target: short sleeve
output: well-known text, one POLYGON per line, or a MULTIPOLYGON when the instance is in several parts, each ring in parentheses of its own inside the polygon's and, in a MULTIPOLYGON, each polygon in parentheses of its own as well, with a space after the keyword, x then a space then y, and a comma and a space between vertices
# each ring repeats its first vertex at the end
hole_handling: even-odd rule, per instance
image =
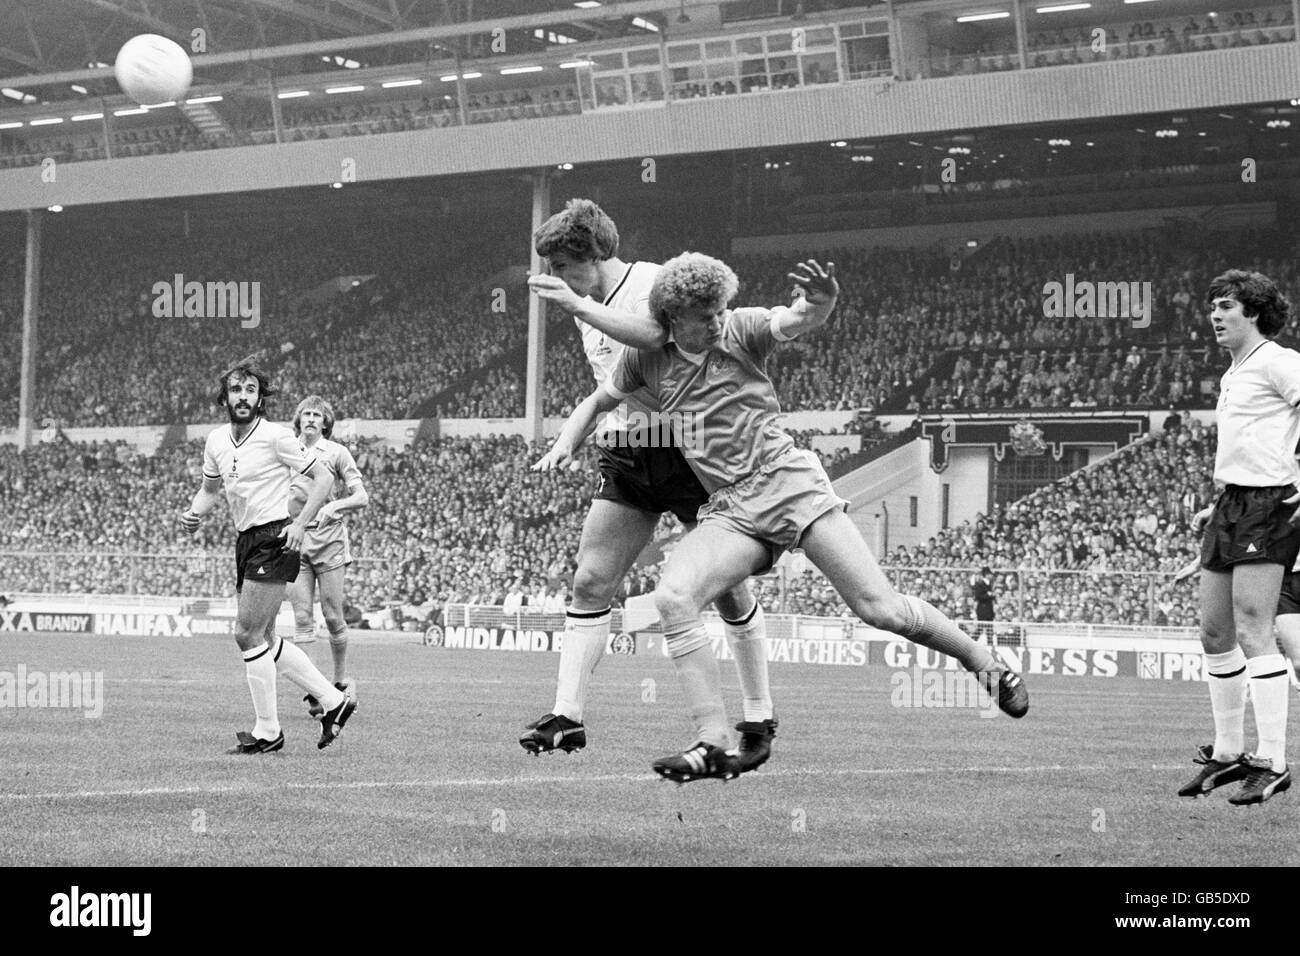
POLYGON ((730 320, 734 334, 744 349, 761 362, 770 354, 778 341, 789 341, 788 337, 778 338, 775 328, 776 313, 772 310, 760 308, 746 308, 732 311, 730 320))
POLYGON ((221 476, 220 468, 216 460, 213 450, 213 436, 217 433, 213 432, 205 442, 203 457, 203 477, 209 479, 219 479, 221 476))
POLYGON ((286 430, 275 439, 275 450, 278 460, 299 473, 306 473, 316 461, 316 456, 307 452, 293 434, 286 430))
POLYGON ((350 451, 345 447, 340 449, 338 475, 344 482, 346 487, 351 490, 363 483, 362 475, 350 451))
POLYGON ((614 397, 620 399, 647 385, 643 367, 643 356, 640 350, 633 348, 624 348, 620 357, 605 384, 606 391, 614 397))
POLYGON ((1300 405, 1300 352, 1287 348, 1281 348, 1270 361, 1268 371, 1270 381, 1279 394, 1292 406, 1300 405))

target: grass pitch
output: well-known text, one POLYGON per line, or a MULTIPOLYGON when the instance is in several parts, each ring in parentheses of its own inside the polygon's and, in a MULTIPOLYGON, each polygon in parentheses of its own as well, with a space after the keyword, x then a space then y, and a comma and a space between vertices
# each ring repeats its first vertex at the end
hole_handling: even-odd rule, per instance
MULTIPOLYGON (((1199 865, 1208 847, 1231 848, 1237 865, 1297 865, 1300 788, 1258 807, 1234 808, 1226 802, 1235 785, 1198 800, 1179 799, 1174 792, 1193 772, 1191 749, 1213 736, 1204 684, 1086 677, 1030 677, 1031 709, 1025 720, 982 719, 976 711, 891 707, 889 669, 772 664, 771 673, 781 725, 770 764, 734 782, 699 781, 680 788, 653 777, 650 762, 693 742, 671 663, 661 656, 607 657, 595 676, 587 718, 589 747, 576 755, 527 756, 516 742, 524 723, 550 709, 557 655, 448 650, 384 641, 355 641, 350 653, 361 705, 337 743, 323 752, 296 688, 282 680, 279 705, 288 745, 279 755, 227 757, 236 730, 251 727, 251 706, 237 650, 231 641, 8 634, 0 642, 0 670, 104 672, 103 717, 56 709, 0 709, 0 866, 61 865, 675 865, 1199 865)), ((739 690, 731 663, 721 663, 732 718, 739 720, 739 690)), ((305 648, 328 673, 328 644, 305 648)))

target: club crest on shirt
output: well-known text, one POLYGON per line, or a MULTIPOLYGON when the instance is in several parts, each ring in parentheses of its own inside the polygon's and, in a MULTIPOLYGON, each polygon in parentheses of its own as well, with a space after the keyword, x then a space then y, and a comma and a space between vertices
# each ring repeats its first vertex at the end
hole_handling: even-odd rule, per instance
POLYGON ((709 374, 716 375, 721 371, 725 363, 725 356, 718 354, 714 354, 709 358, 708 368, 709 374))

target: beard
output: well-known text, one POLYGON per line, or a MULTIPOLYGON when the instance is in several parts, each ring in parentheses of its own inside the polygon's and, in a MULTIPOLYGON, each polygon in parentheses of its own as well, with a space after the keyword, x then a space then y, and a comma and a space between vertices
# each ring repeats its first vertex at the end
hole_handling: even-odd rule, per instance
POLYGON ((250 422, 257 416, 257 409, 247 406, 238 406, 234 407, 227 405, 227 413, 231 424, 238 424, 242 422, 250 422), (250 416, 246 419, 240 419, 236 417, 236 407, 250 408, 250 416))

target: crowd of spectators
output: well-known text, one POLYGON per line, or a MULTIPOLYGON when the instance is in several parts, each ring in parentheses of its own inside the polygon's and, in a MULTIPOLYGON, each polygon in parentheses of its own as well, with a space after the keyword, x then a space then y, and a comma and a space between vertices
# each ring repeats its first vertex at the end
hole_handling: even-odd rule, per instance
MULTIPOLYGON (((1189 518, 1213 495, 1211 475, 1215 430, 1175 419, 1162 434, 1141 441, 1100 463, 911 547, 900 546, 881 558, 898 589, 923 597, 954 618, 973 618, 972 574, 990 565, 998 620, 1165 625, 1193 625, 1196 605, 1191 584, 1173 585, 1170 574, 1198 553, 1189 518)), ((399 451, 368 440, 350 442, 371 495, 371 507, 349 520, 356 564, 347 577, 348 603, 368 611, 409 605, 430 612, 446 603, 501 604, 512 594, 526 607, 563 608, 572 583, 578 541, 594 477, 594 457, 588 450, 571 469, 536 474, 529 467, 543 451, 519 438, 496 437, 423 439, 399 451)), ((174 445, 146 457, 121 444, 73 444, 58 440, 21 453, 0 445, 0 551, 27 552, 0 562, 0 591, 61 591, 229 596, 233 583, 228 563, 233 534, 222 503, 193 539, 180 534, 175 522, 200 482, 202 442, 174 445)), ((795 613, 842 616, 849 612, 819 574, 809 571, 759 582, 764 607, 795 613)), ((620 590, 620 599, 654 589, 657 565, 635 568, 620 590)), ((676 521, 665 520, 655 536, 663 544, 682 532, 676 521)))
MULTIPOLYGON (((209 413, 207 373, 234 354, 259 353, 289 393, 328 393, 346 417, 403 418, 435 397, 434 413, 449 417, 515 417, 523 414, 527 300, 522 286, 513 286, 503 309, 485 281, 509 261, 501 250, 472 267, 434 276, 393 262, 385 251, 369 247, 359 255, 343 240, 314 247, 250 239, 246 244, 188 243, 175 248, 114 250, 111 267, 91 248, 55 249, 45 264, 37 416, 69 427, 203 422, 209 413), (158 318, 152 286, 175 275, 260 282, 260 325, 248 329, 238 320, 158 318), (334 276, 372 272, 376 280, 325 305, 296 305, 297 294, 334 276)), ((1212 407, 1223 361, 1204 320, 1203 290, 1226 261, 1250 262, 1279 281, 1292 300, 1300 300, 1295 236, 1275 231, 1218 234, 1212 244, 1187 241, 1160 230, 1142 234, 996 241, 965 261, 921 251, 801 250, 836 261, 843 290, 828 326, 775 350, 767 366, 784 409, 889 412, 1021 408, 1212 407), (1150 315, 1081 318, 1046 314, 1044 285, 1074 280, 1139 284, 1150 315)), ((552 311, 546 353, 545 415, 566 415, 594 386, 573 321, 552 311)), ((732 257, 743 284, 735 303, 777 305, 791 300, 784 275, 789 255, 732 257)), ((10 254, 0 265, 9 279, 0 297, 0 369, 15 363, 20 332, 21 261, 10 254)), ((0 384, 0 424, 16 421, 18 376, 8 374, 0 384)), ((1300 339, 1300 317, 1294 317, 1283 344, 1300 339)))
MULTIPOLYGON (((1190 517, 1213 498, 1212 466, 1217 431, 1192 419, 1185 423, 1175 417, 1165 432, 1141 441, 1102 462, 945 531, 916 547, 900 546, 881 558, 897 588, 925 599, 955 618, 974 618, 971 576, 983 566, 992 567, 996 617, 1000 620, 1189 626, 1196 624, 1197 603, 1192 582, 1173 583, 1172 574, 1199 554, 1199 543, 1190 526, 1190 517)), ((819 574, 806 572, 786 583, 784 607, 798 613, 849 613, 819 574)), ((781 604, 775 580, 765 585, 765 598, 774 609, 781 604)))
MULTIPOLYGON (((1085 28, 1052 30, 1029 28, 1025 37, 1029 67, 1036 68, 1090 63, 1255 46, 1295 41, 1293 13, 1288 4, 1257 9, 1205 13, 1185 18, 1089 25, 1085 28)), ((1019 62, 1015 33, 1009 31, 988 37, 971 52, 950 52, 907 65, 906 74, 910 79, 1017 70, 1019 62)))

